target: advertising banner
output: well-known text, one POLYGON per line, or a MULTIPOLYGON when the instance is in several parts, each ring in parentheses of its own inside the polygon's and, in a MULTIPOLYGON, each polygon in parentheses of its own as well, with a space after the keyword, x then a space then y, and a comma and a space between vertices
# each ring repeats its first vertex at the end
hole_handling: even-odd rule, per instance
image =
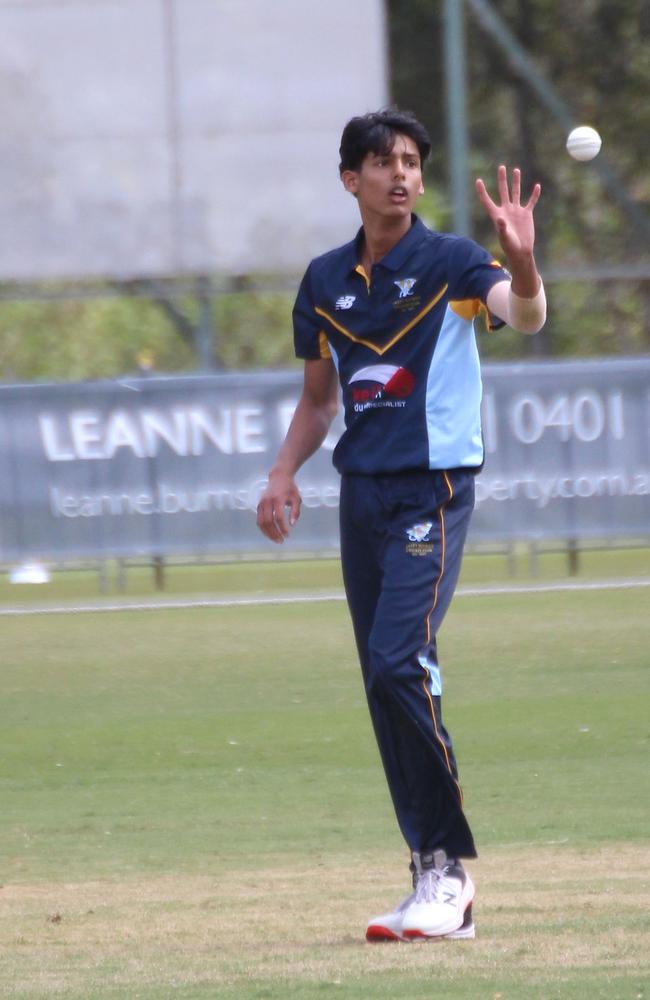
MULTIPOLYGON (((272 547, 256 528, 255 511, 269 467, 283 439, 300 393, 303 375, 294 372, 129 378, 108 382, 0 387, 0 560, 6 564, 31 559, 62 561, 89 558, 256 554, 272 547)), ((477 501, 470 541, 528 540, 650 537, 650 358, 633 360, 484 366, 483 420, 486 462, 476 481, 477 501)), ((338 478, 330 459, 342 427, 339 417, 322 448, 299 472, 304 511, 289 543, 292 551, 326 552, 338 549, 338 478)))
POLYGON ((486 460, 477 482, 477 505, 473 529, 475 538, 576 539, 650 536, 650 358, 585 362, 557 362, 484 366, 483 426, 486 460))

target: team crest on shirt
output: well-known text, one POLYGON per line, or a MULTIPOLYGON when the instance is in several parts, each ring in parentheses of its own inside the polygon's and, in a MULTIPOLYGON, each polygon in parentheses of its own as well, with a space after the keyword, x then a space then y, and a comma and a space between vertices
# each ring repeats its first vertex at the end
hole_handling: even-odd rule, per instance
POLYGON ((401 279, 395 280, 394 284, 399 290, 399 294, 392 304, 393 308, 402 312, 412 312, 421 306, 421 296, 414 294, 414 287, 418 279, 411 277, 401 279))
POLYGON ((400 292, 399 298, 402 299, 406 298, 412 295, 412 291, 417 279, 413 278, 406 278, 402 279, 394 280, 394 284, 399 288, 400 292))
POLYGON ((430 533, 434 523, 430 521, 416 524, 406 530, 406 534, 409 541, 406 547, 406 552, 411 555, 416 556, 425 556, 430 554, 433 550, 433 545, 430 540, 430 533))
POLYGON ((335 310, 346 310, 351 308, 356 298, 356 295, 342 295, 336 300, 335 305, 335 310))

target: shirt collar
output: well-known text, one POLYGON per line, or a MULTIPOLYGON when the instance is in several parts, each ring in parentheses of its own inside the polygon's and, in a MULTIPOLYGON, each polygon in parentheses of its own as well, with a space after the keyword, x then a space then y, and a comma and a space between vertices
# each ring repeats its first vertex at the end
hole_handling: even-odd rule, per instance
MULTIPOLYGON (((411 214, 412 223, 410 229, 405 234, 380 261, 378 265, 393 271, 400 270, 413 251, 423 239, 427 231, 426 227, 416 214, 411 214)), ((360 261, 364 232, 362 226, 358 232, 352 246, 354 252, 351 264, 351 270, 355 269, 360 261)))

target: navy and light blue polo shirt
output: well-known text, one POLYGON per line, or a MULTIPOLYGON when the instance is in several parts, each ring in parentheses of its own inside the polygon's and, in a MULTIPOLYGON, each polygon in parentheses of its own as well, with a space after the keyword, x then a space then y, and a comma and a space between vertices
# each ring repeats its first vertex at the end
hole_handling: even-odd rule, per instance
POLYGON ((345 410, 345 430, 334 452, 333 462, 340 473, 380 474, 422 469, 479 468, 483 461, 480 409, 482 387, 473 320, 482 312, 490 330, 504 324, 488 315, 486 297, 492 285, 510 276, 490 254, 468 238, 431 231, 415 215, 411 228, 367 276, 360 262, 363 230, 349 243, 311 261, 301 284, 293 312, 296 356, 305 359, 331 358, 338 369, 345 410))

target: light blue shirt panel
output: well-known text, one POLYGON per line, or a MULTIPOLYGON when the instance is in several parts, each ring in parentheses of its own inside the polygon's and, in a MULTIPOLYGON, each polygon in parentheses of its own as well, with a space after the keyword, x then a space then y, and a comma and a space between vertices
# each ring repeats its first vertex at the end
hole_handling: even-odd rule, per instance
POLYGON ((429 467, 433 469, 445 469, 464 466, 477 467, 483 463, 483 448, 480 413, 482 390, 480 363, 472 321, 463 318, 447 306, 427 377, 426 404, 426 418, 429 452, 429 467))

